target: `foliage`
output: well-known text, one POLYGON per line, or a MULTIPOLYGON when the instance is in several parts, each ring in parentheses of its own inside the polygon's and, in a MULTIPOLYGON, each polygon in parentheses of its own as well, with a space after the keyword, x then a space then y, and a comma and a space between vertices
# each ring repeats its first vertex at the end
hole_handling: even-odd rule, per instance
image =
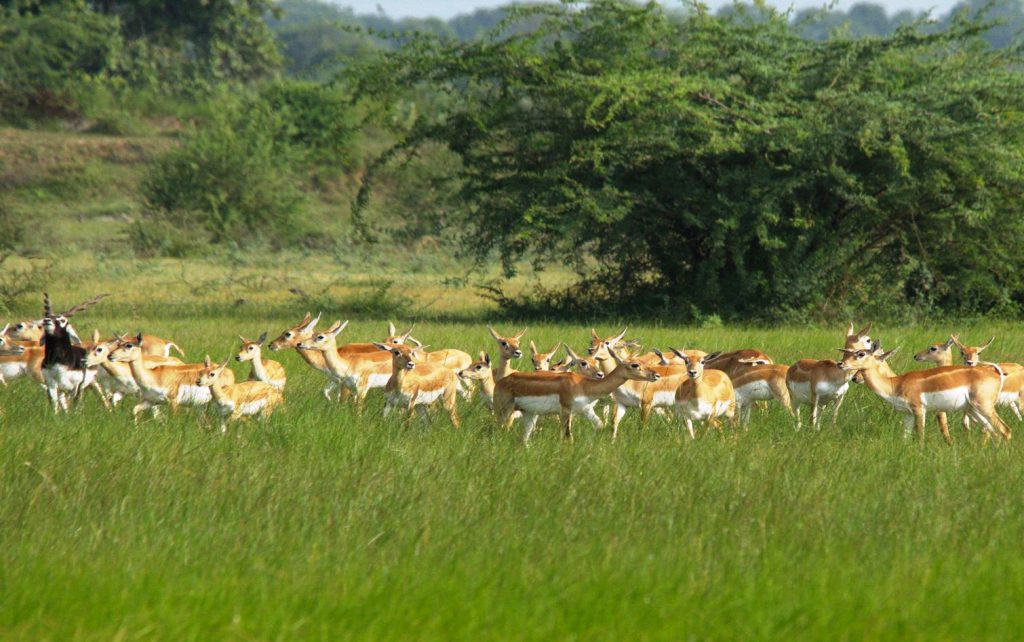
MULTIPOLYGON (((293 223, 301 218, 306 198, 297 186, 299 180, 292 168, 293 153, 290 146, 280 141, 287 122, 264 101, 251 101, 240 104, 225 103, 223 112, 202 127, 192 131, 185 143, 157 160, 142 184, 142 192, 151 211, 150 218, 173 229, 208 235, 211 242, 245 245, 257 240, 284 242, 294 233, 293 223)), ((135 236, 141 250, 160 248, 160 243, 145 237, 141 231, 135 236)), ((142 221, 144 228, 150 221, 142 221)))
POLYGON ((63 3, 41 7, 37 12, 21 13, 11 8, 0 7, 0 118, 16 120, 29 116, 48 118, 74 116, 79 109, 76 91, 82 80, 105 70, 121 46, 117 18, 92 13, 79 3, 63 3))
POLYGON ((352 144, 359 125, 348 102, 348 97, 340 86, 298 81, 278 81, 269 84, 262 89, 256 100, 264 102, 267 109, 276 114, 283 124, 277 128, 279 143, 301 150, 311 163, 333 166, 346 164, 351 161, 352 144))
POLYGON ((1015 49, 993 50, 978 40, 987 26, 961 18, 944 31, 929 34, 908 26, 885 38, 838 37, 822 42, 805 40, 783 14, 715 17, 699 11, 677 19, 656 6, 600 0, 581 9, 546 7, 525 12, 546 16, 543 28, 528 34, 500 35, 467 44, 425 37, 355 74, 365 95, 383 100, 422 86, 449 93, 448 109, 419 115, 390 154, 398 156, 430 140, 445 144, 461 158, 462 195, 476 213, 452 224, 467 253, 484 262, 497 251, 509 276, 522 259, 575 266, 582 280, 562 299, 570 305, 687 308, 728 318, 789 314, 846 315, 855 309, 889 313, 912 306, 937 306, 949 311, 1019 313, 1024 302, 1024 281, 1009 259, 1024 252, 1024 219, 1019 216, 1024 102, 1024 81, 1015 49))

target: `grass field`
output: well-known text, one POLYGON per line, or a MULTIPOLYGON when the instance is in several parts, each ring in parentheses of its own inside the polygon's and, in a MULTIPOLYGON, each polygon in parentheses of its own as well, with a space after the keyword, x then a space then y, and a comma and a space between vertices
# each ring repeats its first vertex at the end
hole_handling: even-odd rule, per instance
MULTIPOLYGON (((267 423, 250 423, 219 435, 212 420, 193 411, 133 426, 128 407, 108 415, 91 397, 68 417, 52 417, 39 390, 22 380, 0 392, 0 638, 54 640, 365 639, 1016 639, 1024 628, 1024 558, 1019 554, 1024 528, 1021 506, 1024 466, 1016 441, 1006 447, 982 446, 980 433, 954 432, 955 446, 945 447, 931 421, 925 445, 903 439, 899 418, 863 387, 850 391, 838 426, 797 433, 779 408, 755 416, 749 431, 684 438, 681 428, 657 420, 642 434, 630 414, 616 443, 580 422, 575 444, 564 444, 551 418, 525 450, 516 433, 500 433, 480 400, 461 404, 464 426, 456 432, 440 414, 429 429, 381 417, 382 399, 374 394, 364 417, 321 397, 322 378, 292 354, 281 355, 290 376, 285 408, 267 423)), ((103 304, 82 315, 78 327, 136 328, 174 338, 194 356, 226 357, 235 347, 234 334, 275 333, 301 316, 181 315, 150 321, 103 304)), ((832 357, 842 329, 635 327, 629 332, 649 345, 718 349, 758 346, 783 363, 805 356, 832 357)), ((1024 342, 1009 326, 879 328, 886 346, 903 345, 895 369, 913 368, 910 354, 954 329, 978 341, 997 335, 990 359, 1009 359, 1024 352, 1024 342)), ((416 333, 427 343, 473 350, 492 347, 483 325, 422 323, 416 333)), ((582 326, 531 326, 526 337, 545 347, 559 338, 581 347, 590 331, 582 326)), ((384 321, 352 320, 347 340, 380 338, 384 321)))

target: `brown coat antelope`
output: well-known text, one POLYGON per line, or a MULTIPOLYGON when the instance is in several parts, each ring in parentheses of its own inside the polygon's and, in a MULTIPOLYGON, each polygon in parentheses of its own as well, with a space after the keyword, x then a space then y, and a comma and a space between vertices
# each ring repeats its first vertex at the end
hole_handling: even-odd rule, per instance
POLYGON ((239 362, 251 362, 251 369, 248 377, 248 381, 259 381, 283 390, 286 383, 287 377, 285 369, 279 362, 262 358, 262 347, 267 337, 267 332, 263 332, 255 341, 251 341, 240 335, 239 338, 242 343, 241 348, 234 358, 239 362))
POLYGON ((802 359, 788 368, 786 375, 786 383, 795 415, 797 429, 801 429, 801 405, 811 405, 811 425, 817 430, 820 426, 820 410, 831 401, 835 403, 832 415, 832 424, 836 424, 838 413, 855 372, 843 369, 840 363, 832 360, 802 359))
MULTIPOLYGON (((227 368, 230 358, 219 365, 210 364, 200 371, 194 385, 210 390, 211 402, 220 412, 220 425, 222 432, 227 430, 227 424, 243 417, 258 416, 264 419, 268 418, 283 401, 283 396, 281 388, 261 381, 249 380, 233 384, 234 376, 224 376, 232 371, 227 368)), ((205 363, 210 363, 209 355, 205 363)))
POLYGON ((348 321, 342 322, 338 320, 324 332, 316 333, 298 343, 297 348, 303 351, 317 351, 322 354, 327 370, 341 385, 355 394, 357 410, 361 412, 366 396, 371 389, 384 389, 391 377, 392 369, 390 353, 385 353, 375 346, 373 353, 340 351, 336 342, 337 335, 347 327, 348 321))
POLYGON ((617 364, 615 370, 601 379, 591 378, 575 373, 537 372, 510 374, 496 383, 494 394, 494 411, 500 425, 510 428, 516 409, 522 413, 524 428, 523 441, 527 444, 540 415, 559 413, 561 419, 565 438, 572 440, 572 419, 575 412, 584 415, 598 430, 603 423, 594 411, 595 403, 607 396, 628 380, 656 381, 660 376, 638 360, 623 361, 613 351, 611 355, 617 364))
MULTIPOLYGON (((903 375, 890 377, 881 373, 879 365, 891 357, 896 350, 887 352, 844 349, 841 366, 846 372, 863 372, 865 382, 870 389, 900 412, 906 415, 904 426, 907 435, 915 428, 919 439, 923 440, 927 411, 946 412, 963 411, 981 424, 986 431, 986 437, 990 434, 1009 440, 1011 435, 1009 430, 996 413, 995 407, 1003 384, 1003 375, 997 367, 987 366, 978 367, 948 366, 909 372, 903 375)), ((943 426, 943 437, 947 443, 952 443, 948 430, 943 426)))
POLYGON ((705 368, 706 362, 714 360, 718 353, 707 354, 701 351, 681 351, 673 349, 674 353, 685 363, 687 378, 681 382, 675 393, 675 407, 677 413, 683 420, 692 440, 695 436, 694 421, 706 421, 721 432, 719 417, 726 416, 735 426, 736 420, 736 399, 732 382, 724 371, 705 368))
POLYGON ((761 359, 754 359, 740 360, 751 368, 731 379, 735 393, 741 424, 746 425, 755 402, 775 400, 781 404, 789 414, 794 415, 788 387, 786 381, 789 367, 784 365, 768 363, 761 359))
POLYGON ((418 349, 403 344, 399 345, 379 343, 378 348, 391 356, 392 373, 385 389, 386 400, 385 415, 395 408, 406 409, 410 417, 414 411, 418 411, 423 419, 427 419, 427 406, 440 401, 448 413, 453 426, 459 428, 460 422, 457 411, 457 399, 460 388, 457 375, 449 368, 441 365, 419 361, 418 349))

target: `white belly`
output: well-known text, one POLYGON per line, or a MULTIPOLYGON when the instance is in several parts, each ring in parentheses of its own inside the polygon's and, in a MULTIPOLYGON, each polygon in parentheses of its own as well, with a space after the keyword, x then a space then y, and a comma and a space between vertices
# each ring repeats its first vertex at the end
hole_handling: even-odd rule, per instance
POLYGON ((620 386, 614 393, 614 397, 619 404, 626 407, 638 407, 640 404, 640 396, 637 391, 627 386, 620 386))
POLYGON ((57 366, 54 368, 44 369, 43 374, 48 386, 67 392, 72 392, 91 383, 95 377, 95 371, 91 370, 85 370, 69 369, 64 366, 57 366))
POLYGON ((262 411, 266 404, 266 399, 260 399, 244 402, 243 401, 241 413, 246 416, 254 415, 262 411))
POLYGON ((13 379, 26 373, 28 367, 23 363, 19 363, 5 362, 0 364, 0 374, 5 379, 13 379))
POLYGON ((766 401, 774 398, 771 388, 765 380, 754 381, 739 387, 735 387, 735 393, 737 405, 744 406, 755 401, 766 401))
POLYGON ((791 397, 793 401, 810 404, 811 400, 811 387, 809 382, 787 382, 791 397))
POLYGON ((921 398, 924 408, 932 411, 943 412, 960 410, 966 407, 969 402, 969 392, 966 386, 954 388, 948 390, 922 393, 921 398))
POLYGON ((204 405, 210 402, 211 398, 211 393, 209 388, 205 387, 186 385, 181 385, 178 390, 177 403, 187 405, 204 405))
POLYGON ((378 388, 382 388, 386 386, 391 377, 391 374, 373 374, 368 379, 368 387, 371 389, 378 388))
POLYGON ((439 387, 438 389, 430 391, 420 391, 416 398, 415 405, 427 405, 432 403, 439 399, 443 395, 444 389, 439 387))
POLYGON ((652 405, 656 407, 670 407, 675 405, 675 391, 660 391, 654 393, 652 397, 652 405))
POLYGON ((727 410, 729 406, 729 402, 703 399, 689 399, 680 404, 679 408, 683 416, 692 420, 702 420, 717 417, 723 415, 727 410))
POLYGON ((1014 392, 1003 392, 999 394, 998 403, 1000 405, 1010 405, 1016 402, 1019 398, 1018 393, 1014 392))
POLYGON ((541 396, 529 396, 519 397, 515 399, 515 407, 523 412, 536 415, 545 414, 559 413, 561 409, 560 399, 558 395, 545 395, 541 396))
POLYGON ((849 381, 843 381, 840 385, 830 382, 821 382, 816 385, 816 390, 820 400, 824 401, 845 395, 849 387, 849 381))

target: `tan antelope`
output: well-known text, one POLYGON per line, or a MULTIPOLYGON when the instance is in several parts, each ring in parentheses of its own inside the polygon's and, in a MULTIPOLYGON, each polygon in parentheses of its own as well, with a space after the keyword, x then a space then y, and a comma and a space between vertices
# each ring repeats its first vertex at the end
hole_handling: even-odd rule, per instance
MULTIPOLYGON (((273 341, 268 346, 271 351, 277 351, 290 348, 295 349, 304 362, 308 365, 324 374, 327 378, 327 385, 323 388, 322 395, 329 400, 335 391, 339 391, 338 400, 342 401, 350 395, 350 389, 341 385, 338 379, 334 377, 324 358, 323 352, 316 350, 304 350, 298 347, 301 342, 312 337, 316 326, 321 317, 320 313, 315 319, 308 311, 304 318, 297 324, 286 329, 273 341)), ((337 348, 337 353, 347 356, 360 353, 377 355, 380 351, 371 343, 363 344, 348 344, 337 348)))
MULTIPOLYGON (((167 364, 148 367, 143 356, 144 337, 140 333, 137 337, 120 340, 107 357, 112 362, 129 364, 132 375, 141 392, 141 401, 133 407, 133 416, 137 422, 140 413, 150 410, 154 418, 159 415, 159 406, 167 404, 173 413, 181 405, 203 406, 210 402, 212 395, 210 389, 195 385, 198 374, 203 368, 209 368, 212 364, 207 361, 202 364, 167 364)), ((234 383, 234 373, 228 368, 219 377, 222 382, 228 384, 234 383)))
POLYGON ((527 329, 525 328, 516 335, 508 336, 500 336, 492 327, 488 326, 488 330, 491 335, 498 344, 499 354, 497 364, 493 370, 495 380, 499 381, 509 374, 515 371, 511 365, 511 361, 522 357, 523 353, 520 346, 520 342, 527 329))
MULTIPOLYGON (((986 343, 980 346, 968 346, 960 342, 957 335, 951 335, 951 339, 959 349, 965 366, 975 366, 985 362, 980 361, 980 353, 989 347, 994 342, 994 337, 990 338, 986 343)), ((1020 363, 998 363, 1003 372, 1007 376, 1024 368, 1020 363)))
MULTIPOLYGON (((1017 363, 1007 362, 1001 362, 997 364, 1006 377, 997 405, 1008 405, 1018 420, 1024 419, 1021 410, 1021 395, 1024 390, 1024 367, 1017 363)), ((961 343, 957 335, 951 335, 950 340, 959 348, 964 365, 972 367, 988 363, 980 360, 980 353, 990 346, 994 340, 994 336, 981 346, 968 346, 961 343)), ((964 428, 969 429, 970 416, 965 415, 963 421, 964 428)), ((935 354, 936 360, 943 357, 940 351, 935 354)), ((951 349, 946 349, 950 356, 950 366, 951 364, 951 349)))
POLYGON ((452 424, 456 429, 461 425, 457 411, 457 399, 460 388, 457 375, 449 368, 442 365, 420 361, 419 349, 402 344, 391 344, 379 343, 378 348, 391 357, 392 373, 385 389, 386 401, 384 412, 386 417, 394 407, 406 410, 410 419, 414 411, 419 412, 422 418, 427 422, 427 406, 440 401, 449 415, 452 424))
POLYGON ((801 429, 801 405, 811 405, 811 424, 814 429, 820 429, 820 410, 829 403, 834 402, 832 417, 832 425, 836 423, 839 411, 851 380, 855 373, 842 368, 840 363, 832 360, 802 359, 789 367, 786 373, 786 383, 796 419, 796 429, 801 429))
POLYGON ((199 371, 195 383, 197 387, 209 389, 212 404, 219 410, 221 431, 225 433, 228 424, 244 417, 258 416, 262 419, 268 419, 277 407, 283 403, 282 388, 257 380, 251 380, 235 383, 233 375, 226 376, 233 371, 227 368, 231 358, 226 359, 222 365, 211 364, 209 354, 205 360, 206 366, 199 371))
MULTIPOLYGON (((85 364, 87 368, 96 368, 96 381, 112 406, 117 407, 122 399, 127 396, 139 396, 141 391, 132 374, 130 365, 124 362, 116 363, 109 360, 110 352, 119 344, 119 339, 108 341, 101 341, 99 331, 94 331, 93 340, 86 353, 85 364)), ((177 358, 143 354, 143 362, 146 367, 152 367, 158 365, 179 365, 183 363, 177 358)))
MULTIPOLYGON (((617 364, 616 369, 601 379, 590 378, 576 373, 562 373, 548 372, 512 373, 496 382, 494 394, 494 411, 500 425, 507 429, 511 426, 516 409, 522 413, 524 425, 524 444, 528 442, 540 415, 559 413, 561 418, 565 439, 572 440, 572 419, 575 412, 584 415, 598 430, 603 423, 594 411, 595 403, 607 396, 628 380, 656 381, 660 376, 638 360, 622 361, 613 350, 610 354, 617 364)), ((570 357, 575 360, 577 356, 569 350, 570 357)))
MULTIPOLYGON (((852 320, 849 324, 844 342, 844 348, 850 350, 867 350, 872 351, 876 349, 878 345, 869 335, 872 326, 871 322, 859 331, 855 331, 852 320)), ((888 362, 883 361, 879 364, 880 372, 886 376, 895 376, 895 373, 888 362)), ((864 383, 860 380, 862 375, 857 374, 853 380, 856 383, 864 383)))
POLYGON ((235 358, 239 363, 251 362, 251 368, 248 381, 259 381, 283 390, 286 384, 287 376, 284 368, 279 362, 262 358, 262 347, 267 337, 267 332, 263 332, 256 341, 251 341, 240 335, 239 338, 242 343, 241 347, 235 358))
POLYGON ((784 365, 769 363, 762 359, 752 358, 739 360, 751 368, 731 379, 735 393, 741 424, 746 425, 749 421, 750 414, 755 403, 774 400, 779 402, 792 417, 794 413, 791 402, 789 390, 786 381, 789 367, 784 365))
MULTIPOLYGON (((955 343, 951 337, 946 342, 932 345, 914 355, 914 360, 920 362, 929 362, 934 364, 934 367, 944 367, 953 365, 953 357, 951 348, 955 343)), ((936 412, 936 418, 940 426, 940 430, 945 434, 948 433, 948 422, 946 412, 936 412)), ((962 426, 965 431, 970 431, 970 420, 966 414, 962 417, 962 426)), ((895 376, 887 373, 882 373, 888 376, 895 376)), ((1004 389, 1006 386, 1006 382, 1004 382, 1004 389)))
POLYGON ((533 365, 534 371, 552 371, 552 360, 562 344, 559 341, 549 352, 542 352, 538 350, 535 343, 531 340, 529 343, 531 361, 533 365))
MULTIPOLYGON (((1003 375, 997 366, 968 367, 962 366, 947 366, 909 372, 905 374, 891 377, 880 373, 879 364, 889 359, 897 350, 887 352, 863 350, 851 350, 842 348, 844 356, 840 367, 846 371, 863 373, 865 383, 870 389, 900 412, 906 415, 903 428, 908 436, 914 428, 919 439, 923 441, 926 415, 927 411, 946 412, 964 412, 980 423, 986 431, 986 438, 991 434, 1009 440, 1011 436, 1009 430, 996 413, 995 407, 1003 384, 1003 375)), ((942 427, 943 439, 951 444, 952 440, 946 427, 942 427)))
POLYGON ((467 367, 461 370, 457 373, 460 379, 467 381, 476 381, 480 383, 480 390, 482 396, 489 407, 493 407, 493 400, 495 384, 494 376, 489 355, 484 351, 479 351, 479 358, 467 367))
POLYGON ((328 371, 344 388, 355 394, 357 410, 361 413, 366 396, 371 389, 382 389, 386 387, 392 375, 392 361, 390 353, 385 353, 375 346, 374 353, 356 352, 344 352, 338 349, 336 338, 348 325, 348 321, 342 322, 338 320, 324 332, 316 333, 298 343, 297 348, 304 351, 317 351, 321 353, 328 371))
POLYGON ((390 345, 403 345, 407 343, 413 344, 418 348, 417 353, 425 362, 446 367, 457 372, 469 366, 473 361, 472 357, 464 351, 456 349, 442 349, 430 351, 423 350, 423 344, 411 336, 412 328, 401 334, 397 333, 394 323, 388 322, 388 335, 383 343, 390 345))
POLYGON ((6 331, 0 333, 0 340, 7 350, 0 351, 0 384, 6 385, 10 382, 22 377, 27 377, 45 389, 45 384, 42 373, 42 366, 44 355, 44 349, 37 340, 33 343, 13 338, 13 334, 6 331), (21 351, 13 350, 14 347, 22 347, 21 351))
POLYGON ((634 355, 629 351, 640 347, 639 341, 635 339, 628 341, 623 341, 628 328, 624 328, 620 334, 603 338, 599 336, 593 327, 591 331, 592 338, 587 350, 588 355, 597 359, 605 369, 606 374, 616 367, 613 360, 609 358, 609 353, 614 350, 621 359, 630 359, 637 360, 647 365, 682 365, 680 361, 676 363, 674 355, 665 355, 656 350, 644 354, 634 355))
POLYGON ((705 362, 714 360, 718 353, 707 354, 702 351, 692 350, 682 351, 671 349, 683 361, 686 369, 686 377, 676 389, 675 398, 676 413, 683 419, 691 439, 695 438, 694 421, 704 421, 721 432, 721 427, 718 417, 726 416, 736 426, 736 398, 731 380, 723 371, 705 369, 705 362))
POLYGON ((647 427, 653 410, 661 408, 674 408, 676 401, 676 391, 687 377, 686 365, 647 365, 649 369, 660 376, 656 381, 636 380, 628 380, 611 394, 615 403, 614 413, 611 420, 612 426, 612 438, 616 439, 619 426, 628 408, 639 408, 641 428, 647 427))
POLYGON ((717 370, 726 373, 732 380, 751 371, 758 365, 770 365, 774 363, 771 357, 757 349, 745 349, 728 352, 720 353, 716 358, 705 363, 704 369, 717 370))

